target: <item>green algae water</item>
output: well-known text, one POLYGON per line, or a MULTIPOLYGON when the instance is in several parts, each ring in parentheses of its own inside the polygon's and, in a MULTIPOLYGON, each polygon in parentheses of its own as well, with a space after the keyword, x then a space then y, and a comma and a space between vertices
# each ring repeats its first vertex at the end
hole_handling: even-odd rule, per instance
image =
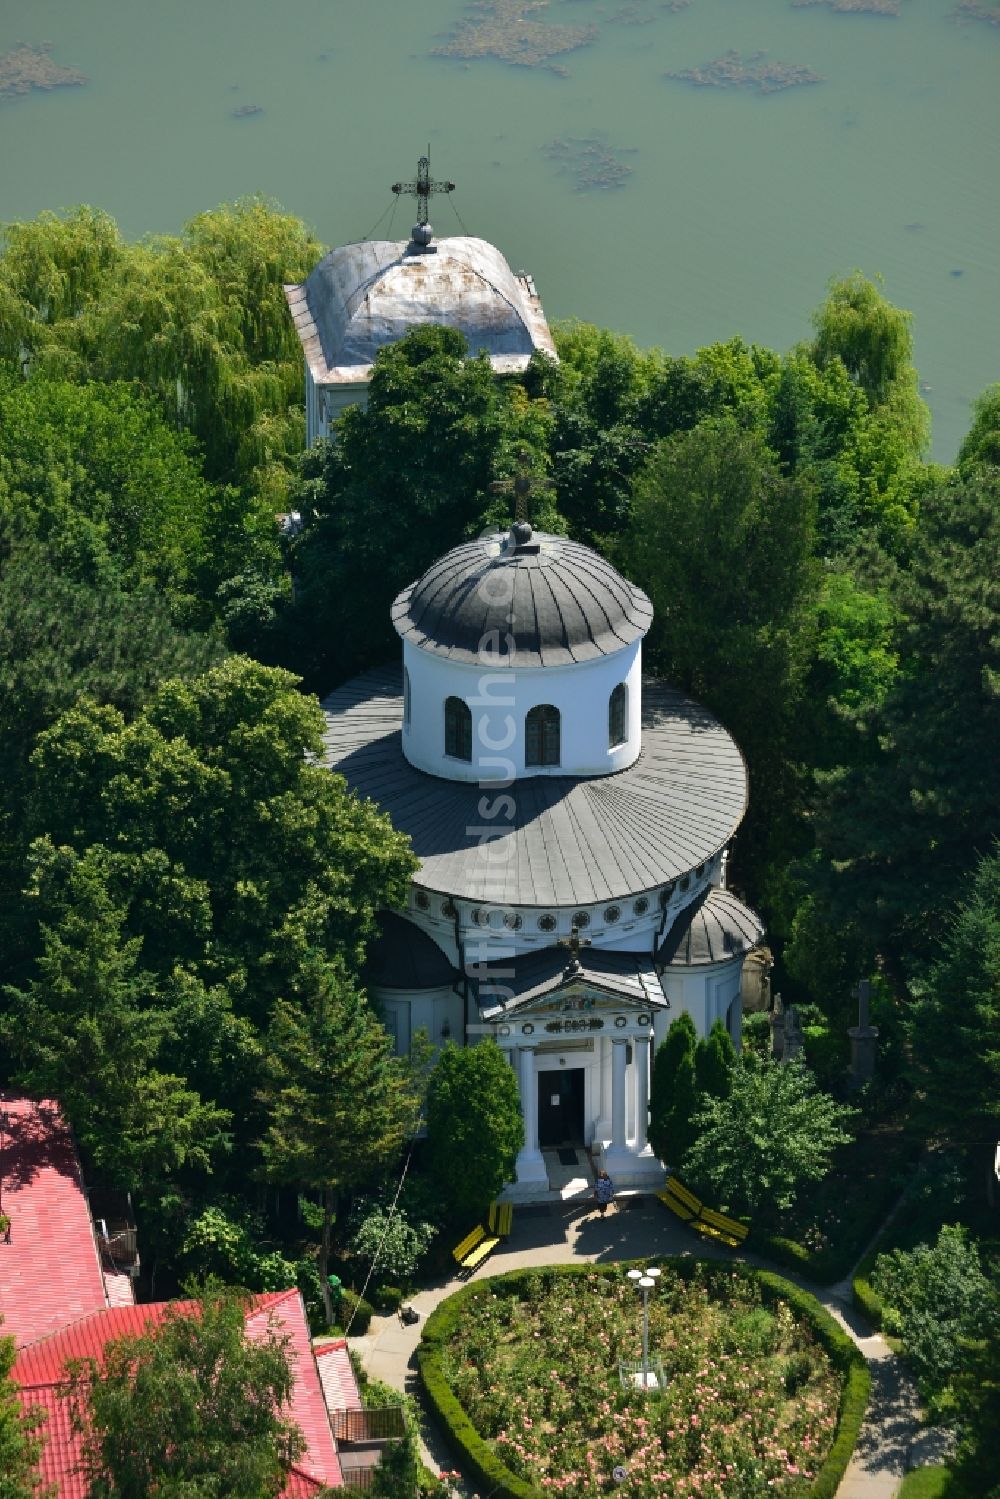
POLYGON ((950 462, 969 423, 970 402, 1000 374, 1000 25, 955 13, 956 0, 881 0, 899 14, 843 13, 824 0, 507 0, 471 7, 455 0, 254 0, 0 0, 0 54, 49 42, 50 62, 85 74, 86 83, 14 94, 0 85, 0 217, 7 220, 87 201, 112 213, 127 236, 176 231, 193 214, 247 192, 262 191, 308 221, 329 245, 363 237, 381 220, 378 235, 404 238, 414 217, 412 199, 394 206, 389 184, 414 175, 417 157, 430 141, 434 173, 457 181, 456 194, 431 204, 437 232, 481 234, 534 276, 550 319, 579 316, 680 354, 736 334, 783 351, 805 336, 830 278, 857 268, 883 277, 887 296, 913 312, 917 362, 934 418, 933 456, 950 462), (667 75, 693 73, 728 83, 714 87, 667 75))

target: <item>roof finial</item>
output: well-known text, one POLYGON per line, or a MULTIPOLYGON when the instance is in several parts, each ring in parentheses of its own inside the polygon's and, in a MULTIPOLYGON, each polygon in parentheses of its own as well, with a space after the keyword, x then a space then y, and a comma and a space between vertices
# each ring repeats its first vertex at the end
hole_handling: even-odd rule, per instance
MULTIPOLYGON (((519 523, 528 523, 528 504, 530 496, 538 490, 552 490, 555 486, 553 481, 545 477, 532 474, 532 454, 528 448, 522 446, 517 453, 518 472, 511 478, 497 481, 489 486, 493 492, 514 494, 514 510, 515 532, 519 523)), ((528 526, 529 535, 523 540, 530 540, 530 525, 528 526)))
POLYGON ((419 159, 416 180, 409 182, 395 182, 390 190, 397 196, 404 193, 416 196, 418 207, 418 220, 411 232, 411 243, 420 249, 426 249, 430 244, 434 232, 428 220, 428 200, 431 195, 439 193, 449 193, 455 190, 455 183, 450 181, 434 181, 430 175, 430 146, 428 145, 427 154, 419 159))

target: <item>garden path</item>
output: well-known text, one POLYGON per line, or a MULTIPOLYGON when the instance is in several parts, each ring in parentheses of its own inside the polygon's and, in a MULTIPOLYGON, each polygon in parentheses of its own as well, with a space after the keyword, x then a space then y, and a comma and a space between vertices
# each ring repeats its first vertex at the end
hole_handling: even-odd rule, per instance
MULTIPOLYGON (((506 1271, 555 1263, 594 1262, 674 1256, 727 1259, 735 1257, 764 1268, 779 1268, 749 1253, 735 1253, 710 1241, 701 1241, 652 1199, 620 1195, 612 1212, 602 1219, 589 1204, 569 1203, 515 1209, 512 1237, 470 1278, 477 1279, 506 1271)), ((781 1267, 780 1273, 812 1293, 848 1332, 866 1358, 872 1377, 872 1394, 855 1453, 837 1493, 837 1499, 893 1499, 907 1470, 910 1451, 920 1432, 918 1396, 883 1337, 871 1333, 852 1308, 850 1279, 822 1291, 781 1267)), ((349 1339, 370 1376, 419 1397, 415 1355, 424 1319, 464 1282, 451 1277, 416 1294, 410 1301, 420 1314, 420 1322, 405 1327, 396 1316, 373 1318, 368 1335, 349 1339)), ((440 1431, 427 1423, 424 1459, 433 1472, 453 1469, 455 1460, 440 1431)))

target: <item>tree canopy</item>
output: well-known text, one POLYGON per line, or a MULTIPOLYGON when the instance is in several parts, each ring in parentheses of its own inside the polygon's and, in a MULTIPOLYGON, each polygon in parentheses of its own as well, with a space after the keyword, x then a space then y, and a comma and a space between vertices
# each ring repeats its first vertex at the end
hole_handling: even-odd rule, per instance
POLYGON ((482 1218, 491 1200, 514 1175, 516 1156, 524 1142, 523 1123, 517 1081, 513 1071, 495 1041, 489 1037, 477 1045, 461 1049, 447 1042, 430 1077, 426 1102, 427 1142, 427 1166, 444 1216, 450 1221, 474 1224, 482 1218))
POLYGON ((39 1426, 38 1412, 27 1414, 23 1411, 11 1373, 16 1355, 16 1346, 13 1338, 2 1334, 2 1317, 0 1317, 0 1499, 47 1499, 37 1465, 42 1443, 39 1426))
POLYGON ((829 1170, 834 1150, 852 1138, 848 1127, 854 1112, 820 1090, 804 1063, 764 1061, 745 1053, 732 1075, 730 1092, 724 1097, 705 1097, 694 1121, 695 1138, 685 1157, 684 1168, 694 1182, 709 1187, 715 1199, 737 1213, 754 1214, 774 1221, 779 1211, 788 1209, 807 1185, 821 1180, 829 1170))
POLYGON ((290 1465, 303 1453, 306 1444, 299 1428, 282 1413, 294 1386, 286 1339, 273 1327, 251 1340, 245 1329, 246 1298, 210 1283, 193 1308, 181 1304, 168 1310, 162 1322, 141 1334, 125 1336, 107 1343, 101 1361, 86 1359, 72 1362, 70 1396, 75 1424, 82 1437, 83 1465, 94 1499, 145 1499, 154 1494, 183 1499, 276 1499, 285 1486, 290 1465))
POLYGON ((328 1274, 332 1227, 338 1193, 359 1186, 375 1172, 394 1162, 406 1137, 412 1134, 417 1124, 418 1102, 407 1065, 392 1056, 389 1036, 365 1001, 333 966, 311 966, 295 999, 277 1001, 268 1033, 268 1064, 262 1094, 269 1122, 262 1144, 264 1171, 268 1179, 319 1193, 323 1207, 319 1270, 327 1322, 334 1321, 328 1274))

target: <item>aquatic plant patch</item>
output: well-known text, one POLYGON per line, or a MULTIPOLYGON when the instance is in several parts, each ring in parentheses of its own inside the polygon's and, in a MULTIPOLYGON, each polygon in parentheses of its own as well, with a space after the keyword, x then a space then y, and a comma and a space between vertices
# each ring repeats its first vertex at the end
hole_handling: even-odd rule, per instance
POLYGON ((662 1362, 664 1388, 645 1394, 627 1382, 627 1371, 641 1359, 641 1302, 620 1266, 526 1272, 479 1283, 463 1294, 461 1311, 448 1322, 447 1305, 439 1311, 436 1366, 485 1445, 518 1482, 502 1492, 551 1491, 571 1498, 616 1492, 626 1475, 630 1496, 755 1498, 764 1493, 807 1495, 834 1441, 845 1377, 845 1363, 831 1356, 807 1318, 798 1315, 787 1298, 763 1294, 761 1278, 732 1266, 666 1264, 649 1306, 650 1360, 662 1362))
POLYGON ((570 137, 556 139, 542 146, 541 151, 554 164, 558 172, 571 178, 577 192, 604 191, 624 186, 634 170, 622 157, 636 152, 610 146, 594 137, 570 137))
POLYGON ((552 58, 589 44, 598 37, 598 28, 593 25, 569 25, 549 24, 533 19, 533 14, 547 9, 548 0, 473 0, 467 11, 444 43, 433 50, 432 55, 470 60, 492 58, 517 66, 546 67, 551 71, 565 73, 561 65, 552 63, 552 58))
POLYGON ((800 8, 821 5, 834 12, 842 13, 871 14, 889 16, 899 16, 901 7, 901 0, 792 0, 793 8, 800 8))
POLYGON ((807 66, 768 60, 765 51, 757 51, 745 57, 732 50, 701 66, 664 74, 667 79, 687 81, 697 86, 723 88, 743 87, 767 94, 794 87, 823 82, 823 76, 807 66))
POLYGON ((12 49, 0 55, 0 98, 27 93, 33 90, 48 90, 59 87, 83 85, 87 81, 86 76, 77 69, 63 67, 55 63, 50 55, 50 43, 35 47, 20 43, 12 49))

